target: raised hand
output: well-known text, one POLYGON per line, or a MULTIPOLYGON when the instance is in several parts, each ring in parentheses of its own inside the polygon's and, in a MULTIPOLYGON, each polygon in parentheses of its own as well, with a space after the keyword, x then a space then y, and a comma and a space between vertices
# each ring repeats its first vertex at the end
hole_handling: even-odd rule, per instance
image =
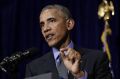
POLYGON ((81 57, 80 53, 75 50, 71 48, 61 48, 60 51, 61 56, 64 63, 64 64, 69 71, 75 76, 79 77, 83 75, 84 73, 84 72, 80 70, 80 61, 81 57))

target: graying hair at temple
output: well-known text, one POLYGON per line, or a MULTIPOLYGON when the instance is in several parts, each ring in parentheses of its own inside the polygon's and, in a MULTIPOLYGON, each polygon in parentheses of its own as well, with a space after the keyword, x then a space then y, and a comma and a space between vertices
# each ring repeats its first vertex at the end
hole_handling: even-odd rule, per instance
POLYGON ((62 12, 63 12, 64 17, 67 19, 72 19, 72 15, 68 9, 69 8, 67 8, 64 6, 56 4, 52 5, 48 5, 43 8, 41 12, 42 12, 47 9, 57 9, 61 11, 62 12))

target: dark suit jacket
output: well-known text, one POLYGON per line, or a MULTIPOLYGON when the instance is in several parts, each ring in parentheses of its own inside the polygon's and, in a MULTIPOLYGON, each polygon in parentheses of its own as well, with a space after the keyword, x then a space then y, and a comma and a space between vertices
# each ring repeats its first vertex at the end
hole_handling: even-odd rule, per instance
MULTIPOLYGON (((87 79, 112 79, 111 72, 110 74, 109 62, 106 55, 105 54, 105 53, 99 51, 87 49, 79 49, 76 47, 75 46, 75 50, 79 51, 82 57, 82 62, 80 66, 82 70, 86 71, 88 75, 87 79)), ((34 60, 28 64, 27 63, 26 70, 26 77, 28 77, 42 74, 51 72, 57 74, 58 74, 58 72, 56 68, 55 60, 54 59, 53 54, 54 53, 50 52, 46 54, 40 58, 34 60)))

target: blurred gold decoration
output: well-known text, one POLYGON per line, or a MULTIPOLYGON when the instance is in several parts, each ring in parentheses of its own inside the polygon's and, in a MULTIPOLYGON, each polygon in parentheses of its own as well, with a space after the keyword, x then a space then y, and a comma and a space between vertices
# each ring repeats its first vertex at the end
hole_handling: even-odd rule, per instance
POLYGON ((98 11, 98 15, 101 19, 103 16, 104 20, 109 20, 111 15, 110 15, 112 11, 112 15, 114 15, 114 8, 113 3, 114 2, 110 1, 109 4, 107 0, 103 0, 103 1, 99 6, 98 11))
POLYGON ((107 0, 103 0, 101 4, 99 5, 98 10, 98 14, 99 18, 103 18, 103 19, 105 23, 104 27, 104 31, 102 32, 101 39, 102 42, 104 47, 103 48, 104 52, 106 52, 108 56, 108 58, 111 62, 111 58, 109 46, 107 40, 107 36, 112 34, 112 30, 111 29, 108 21, 110 20, 111 16, 113 16, 115 14, 114 11, 114 6, 112 1, 108 2, 107 0))

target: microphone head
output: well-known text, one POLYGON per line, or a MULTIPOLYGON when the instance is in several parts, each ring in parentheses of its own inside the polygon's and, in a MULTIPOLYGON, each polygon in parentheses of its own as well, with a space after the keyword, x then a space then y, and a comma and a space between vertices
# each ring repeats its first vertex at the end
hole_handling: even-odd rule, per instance
POLYGON ((6 70, 9 71, 11 71, 13 68, 14 67, 18 64, 25 59, 30 58, 31 60, 32 56, 33 58, 35 54, 36 56, 38 52, 39 54, 39 49, 37 48, 31 48, 23 52, 18 52, 15 54, 9 57, 5 57, 2 61, 1 63, 0 61, 0 69, 1 69, 6 72, 6 70))

